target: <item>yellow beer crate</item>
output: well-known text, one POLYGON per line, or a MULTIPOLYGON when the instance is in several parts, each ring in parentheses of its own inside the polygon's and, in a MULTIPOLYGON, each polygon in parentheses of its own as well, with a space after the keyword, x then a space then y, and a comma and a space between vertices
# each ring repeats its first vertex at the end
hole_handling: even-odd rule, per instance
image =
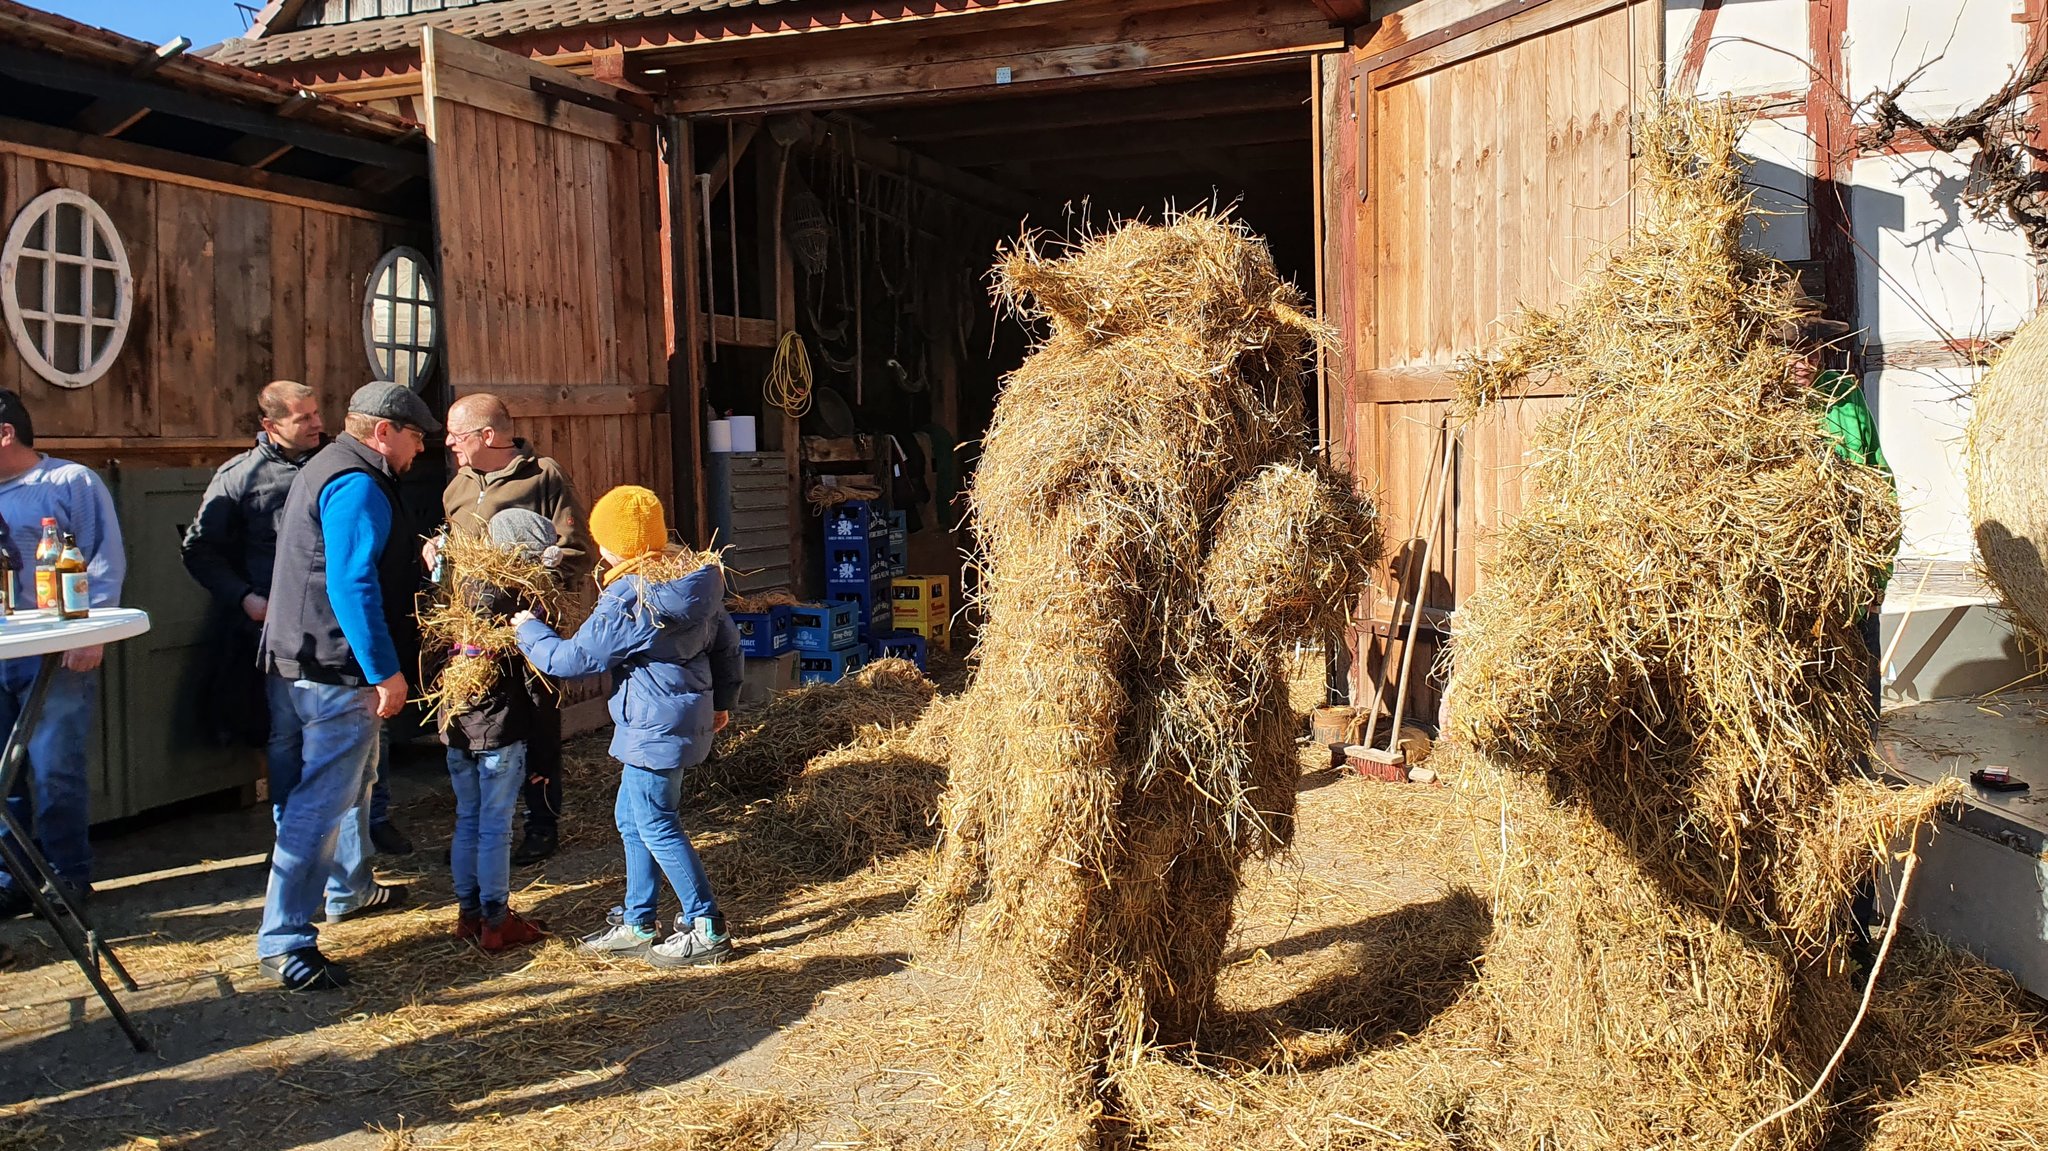
POLYGON ((909 576, 892 579, 892 604, 898 626, 903 627, 912 621, 929 620, 945 621, 951 615, 946 576, 909 576))
POLYGON ((899 631, 908 632, 922 636, 926 639, 928 650, 950 651, 950 627, 948 618, 942 614, 935 620, 905 620, 899 617, 895 623, 899 631))

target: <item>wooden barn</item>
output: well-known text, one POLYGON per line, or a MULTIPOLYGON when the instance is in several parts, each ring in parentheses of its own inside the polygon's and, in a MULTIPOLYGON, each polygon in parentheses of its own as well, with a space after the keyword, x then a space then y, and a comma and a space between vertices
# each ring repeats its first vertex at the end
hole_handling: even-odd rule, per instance
POLYGON ((0 3, 0 224, 7 238, 0 271, 7 330, 0 342, 0 385, 22 394, 36 423, 38 448, 97 468, 114 493, 129 555, 126 601, 151 612, 152 633, 109 650, 94 781, 95 818, 117 817, 254 780, 252 753, 216 746, 200 731, 210 640, 207 599, 182 569, 178 545, 215 464, 249 446, 257 429, 256 392, 275 377, 307 380, 320 388, 333 427, 348 392, 405 354, 388 336, 365 340, 373 318, 391 310, 371 302, 371 284, 432 245, 427 150, 419 128, 404 119, 186 53, 183 44, 151 46, 9 3, 0 3))
MULTIPOLYGON (((2036 309, 2038 269, 2021 238, 1982 223, 1962 206, 1970 163, 1911 137, 1863 147, 1864 94, 1896 88, 1913 114, 1938 118, 1985 99, 2040 48, 2042 1, 1769 0, 999 0, 271 0, 247 34, 133 84, 167 85, 214 66, 361 102, 361 133, 427 159, 430 181, 386 187, 357 170, 327 177, 359 214, 411 235, 436 293, 436 338, 422 345, 438 397, 489 386, 516 399, 523 428, 591 493, 630 477, 668 491, 685 535, 726 542, 752 585, 817 593, 822 575, 810 489, 865 474, 914 513, 911 569, 957 571, 957 496, 1002 375, 1020 360, 1029 334, 989 306, 986 276, 998 244, 1026 226, 1059 234, 1175 206, 1224 205, 1255 227, 1341 335, 1319 365, 1313 406, 1327 451, 1379 492, 1396 538, 1435 532, 1413 688, 1424 718, 1435 704, 1426 669, 1453 611, 1479 582, 1488 531, 1520 507, 1527 434, 1562 398, 1532 393, 1464 432, 1451 453, 1441 514, 1430 496, 1455 358, 1488 345, 1518 308, 1560 301, 1596 253, 1631 227, 1632 110, 1665 89, 1738 97, 1759 109, 1745 142, 1759 199, 1755 241, 1796 266, 1830 315, 1853 328, 1852 353, 1899 477, 1908 524, 1887 616, 1889 696, 1900 704, 1987 691, 2032 669, 1973 575, 1960 436, 1981 354, 2036 309), (761 449, 743 458, 707 451, 708 421, 752 418, 761 449), (804 346, 813 386, 806 405, 792 366, 792 336, 804 346)), ((1335 690, 1361 702, 1387 691, 1386 638, 1412 598, 1383 593, 1362 607, 1335 690)), ((64 132, 69 154, 122 145, 161 117, 124 126, 112 109, 58 105, 33 132, 64 132)), ((308 176, 299 147, 276 155, 206 136, 260 188, 308 176)), ((242 364, 164 316, 154 311, 177 363, 242 364)), ((228 433, 202 406, 203 434, 154 415, 155 436, 228 433)), ((176 389, 162 369, 147 382, 168 406, 176 389)), ((137 410, 106 392, 103 421, 137 410)))
MULTIPOLYGON (((1932 27, 1895 0, 273 0, 246 37, 215 56, 426 124, 435 149, 442 264, 455 294, 470 267, 530 266, 536 280, 477 318, 559 307, 556 247, 590 225, 541 140, 567 140, 608 114, 627 134, 660 135, 659 214, 654 206, 614 203, 614 222, 644 210, 636 235, 671 285, 659 319, 668 333, 677 495, 686 525, 706 537, 714 517, 704 505, 702 424, 716 414, 758 419, 788 481, 787 539, 753 553, 754 567, 816 591, 802 492, 832 470, 888 475, 972 444, 1022 333, 991 313, 984 278, 997 243, 1024 223, 1056 233, 1173 205, 1227 204, 1262 233, 1343 334, 1322 366, 1317 409, 1329 452, 1383 492, 1395 532, 1422 534, 1415 524, 1459 354, 1485 347, 1519 305, 1545 306, 1568 293, 1579 272, 1632 219, 1630 109, 1669 85, 1753 99, 1767 244, 1799 266, 1830 314, 1859 328, 1873 397, 1910 440, 1908 565, 1934 566, 1932 583, 1968 595, 1959 490, 1922 393, 1887 369, 1966 370, 1979 341, 2013 324, 2002 273, 1961 297, 1944 280, 1951 254, 1967 249, 1980 268, 2011 254, 1969 221, 1945 231, 1934 255, 1890 253, 1881 225, 1930 197, 1856 144, 1851 93, 1905 80, 1913 71, 1866 46, 1877 38, 1910 44, 1932 27), (805 340, 818 382, 817 407, 799 420, 762 397, 783 334, 805 340), (487 170, 508 227, 477 237, 450 227, 478 203, 459 183, 487 170), (1959 312, 1927 324, 1871 324, 1907 294, 1959 312), (482 94, 480 76, 522 87, 515 106, 482 94)), ((1426 637, 1478 580, 1487 529, 1518 508, 1525 433, 1559 402, 1532 394, 1467 433, 1454 452, 1426 597, 1426 637)), ((1936 51, 1891 55, 1924 63, 1908 97, 1948 108, 1989 91, 2005 72, 1968 75, 1936 51)), ((1955 7, 1973 49, 2018 62, 2029 26, 1982 0, 1955 7)), ((1382 596, 1365 614, 1349 690, 1370 697, 1381 688, 1383 639, 1397 606, 1382 596)), ((920 516, 926 569, 951 552, 953 515, 933 506, 920 516)), ((1900 689, 1910 697, 1934 691, 1936 656, 1900 689)), ((920 490, 942 499, 955 488, 934 469, 920 490)), ((559 382, 529 356, 523 385, 559 382)))
MULTIPOLYGON (((1023 354, 1024 332, 989 309, 984 279, 997 243, 1026 223, 1058 233, 1173 205, 1226 204, 1261 232, 1342 337, 1320 364, 1315 408, 1327 451, 1379 492, 1394 536, 1437 536, 1419 597, 1382 593, 1362 608, 1335 691, 1365 703, 1391 687, 1385 640, 1416 597, 1423 607, 1411 713, 1432 714, 1431 655, 1480 577, 1489 529, 1520 508, 1528 433, 1563 397, 1530 393, 1443 446, 1451 364, 1489 345, 1519 308, 1560 301, 1596 253, 1631 227, 1632 109, 1664 90, 1743 98, 1759 112, 1744 141, 1759 199, 1753 239, 1796 267, 1829 316, 1851 326, 1850 352, 1898 475, 1907 528, 1886 617, 1888 699, 1925 708, 2016 681, 2036 670, 1975 574, 1961 455, 1969 388, 1984 354, 2037 308, 2039 269, 2022 238, 1969 212, 1970 161, 1908 134, 1866 147, 1869 95, 1892 90, 1911 115, 1939 119, 1982 102, 2042 50, 2048 12, 2041 0, 1744 0, 888 0, 272 0, 249 33, 214 56, 423 123, 434 155, 440 265, 455 327, 488 331, 499 383, 569 390, 591 382, 500 323, 575 314, 575 274, 612 271, 606 255, 660 262, 666 294, 617 292, 599 307, 654 306, 668 345, 667 425, 627 387, 600 402, 671 442, 678 517, 699 540, 743 513, 716 505, 703 431, 712 416, 753 417, 761 432, 749 482, 780 471, 779 501, 748 505, 739 566, 814 593, 821 573, 804 494, 837 474, 868 472, 918 511, 911 568, 936 572, 955 552, 956 493, 1000 378, 1023 354), (594 136, 639 168, 638 189, 590 202, 594 165, 570 162, 594 136), (809 412, 792 402, 779 346, 790 332, 805 341, 817 386, 809 412), (1427 487, 1447 474, 1440 513, 1427 487)), ((2015 931, 1972 944, 2048 985, 2038 862, 2048 823, 1994 816, 1998 858, 1970 863, 1970 874, 2003 876, 2023 912, 1949 909, 1957 931, 2015 931)), ((448 368, 458 388, 470 381, 452 345, 448 368)))

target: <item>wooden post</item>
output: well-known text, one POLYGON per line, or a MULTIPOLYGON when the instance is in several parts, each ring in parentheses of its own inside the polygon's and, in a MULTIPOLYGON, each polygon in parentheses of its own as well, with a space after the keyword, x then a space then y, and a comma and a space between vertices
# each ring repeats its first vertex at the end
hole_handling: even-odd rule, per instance
POLYGON ((700 317, 705 310, 701 300, 701 277, 695 240, 700 228, 691 125, 685 117, 669 116, 663 129, 668 142, 669 256, 674 273, 670 295, 671 321, 675 334, 674 353, 670 359, 670 415, 672 450, 672 499, 679 536, 698 548, 709 545, 703 476, 703 405, 704 353, 700 317))

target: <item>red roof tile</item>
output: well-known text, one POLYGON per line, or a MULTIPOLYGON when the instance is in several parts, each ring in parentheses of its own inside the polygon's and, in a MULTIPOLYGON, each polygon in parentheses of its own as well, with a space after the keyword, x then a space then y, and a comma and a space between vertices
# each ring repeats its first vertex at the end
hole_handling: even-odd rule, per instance
POLYGON ((415 50, 420 42, 420 28, 431 26, 480 39, 750 7, 764 7, 790 0, 498 0, 488 3, 413 15, 273 32, 254 40, 236 38, 209 50, 211 58, 248 67, 415 50))

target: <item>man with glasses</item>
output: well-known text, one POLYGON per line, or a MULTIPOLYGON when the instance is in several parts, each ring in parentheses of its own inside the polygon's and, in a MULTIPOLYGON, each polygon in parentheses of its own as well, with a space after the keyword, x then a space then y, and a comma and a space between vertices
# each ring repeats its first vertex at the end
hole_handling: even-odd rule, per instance
MULTIPOLYGON (((555 544, 561 552, 560 577, 565 587, 580 588, 594 564, 595 552, 586 532, 586 514, 567 476, 554 459, 537 455, 525 441, 512 435, 510 411, 499 396, 477 392, 456 400, 450 407, 445 441, 459 469, 444 490, 443 507, 448 529, 480 534, 499 511, 516 508, 537 513, 555 525, 555 544)), ((512 858, 515 865, 528 866, 546 859, 556 850, 563 797, 561 774, 561 717, 558 703, 548 692, 538 692, 527 750, 528 781, 524 789, 525 830, 512 858)), ((431 570, 437 551, 430 541, 422 555, 431 570)))
MULTIPOLYGON (((281 518, 273 580, 263 633, 262 663, 281 705, 273 715, 297 723, 300 760, 297 782, 280 805, 258 952, 264 970, 289 990, 340 988, 348 984, 347 970, 320 953, 312 920, 332 868, 339 824, 346 813, 366 803, 383 721, 401 711, 409 694, 393 634, 404 632, 420 574, 397 483, 440 427, 423 401, 403 384, 371 383, 357 390, 349 402, 344 433, 306 462, 292 488, 281 518)), ((406 900, 404 887, 377 885, 364 860, 349 889, 369 892, 349 914, 398 906, 406 900)))

